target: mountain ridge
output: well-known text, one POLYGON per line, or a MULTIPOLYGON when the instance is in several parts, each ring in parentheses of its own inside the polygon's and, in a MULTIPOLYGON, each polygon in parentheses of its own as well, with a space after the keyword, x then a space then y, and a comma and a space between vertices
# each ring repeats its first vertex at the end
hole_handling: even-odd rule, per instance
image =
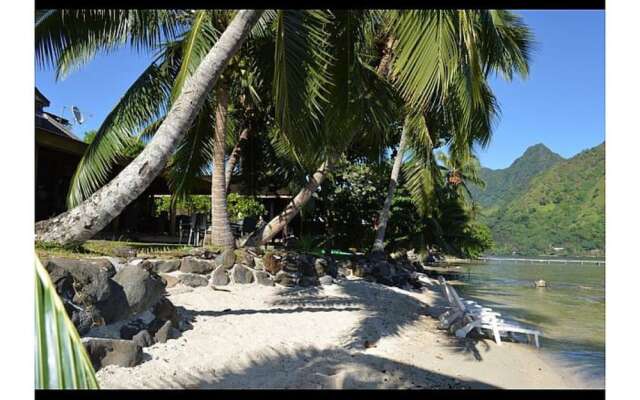
POLYGON ((530 147, 507 168, 498 170, 482 169, 481 176, 486 183, 486 190, 472 189, 472 193, 483 210, 481 220, 489 226, 496 245, 492 253, 501 254, 541 255, 546 254, 579 255, 604 255, 604 164, 605 142, 585 150, 570 158, 564 159, 541 143, 530 147))

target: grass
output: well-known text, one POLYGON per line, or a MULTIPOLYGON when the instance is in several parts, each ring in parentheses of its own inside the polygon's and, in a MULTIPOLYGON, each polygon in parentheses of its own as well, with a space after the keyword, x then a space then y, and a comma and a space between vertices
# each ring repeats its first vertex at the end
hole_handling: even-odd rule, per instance
MULTIPOLYGON (((138 256, 155 257, 162 258, 181 257, 189 255, 189 251, 194 247, 184 245, 172 244, 131 242, 122 241, 92 240, 77 246, 61 246, 38 242, 35 243, 35 250, 39 257, 53 257, 51 256, 78 258, 87 258, 99 256, 112 256, 117 257, 117 249, 130 248, 136 250, 138 256)), ((212 246, 208 246, 204 248, 211 250, 217 250, 212 246)))

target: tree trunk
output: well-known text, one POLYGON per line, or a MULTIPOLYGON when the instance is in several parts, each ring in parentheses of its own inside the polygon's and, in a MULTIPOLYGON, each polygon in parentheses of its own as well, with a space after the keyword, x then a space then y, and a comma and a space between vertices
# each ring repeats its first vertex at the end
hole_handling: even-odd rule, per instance
POLYGON ((403 128, 397 153, 392 170, 391 177, 386 198, 384 204, 382 211, 380 213, 376 235, 372 250, 373 253, 380 253, 384 251, 384 243, 385 233, 388 223, 390 215, 390 209, 394 193, 397 186, 400 171, 406 142, 407 130, 406 123, 403 128))
POLYGON ((235 243, 228 216, 226 202, 225 165, 225 149, 226 119, 228 111, 228 93, 227 88, 223 85, 218 89, 217 94, 213 150, 213 165, 211 190, 212 212, 211 241, 213 245, 221 246, 225 248, 235 248, 235 243))
POLYGON ((249 138, 250 129, 246 126, 241 132, 237 143, 233 149, 226 163, 225 168, 225 185, 226 192, 228 192, 233 170, 234 169, 240 155, 241 150, 243 143, 249 138))
POLYGON ((299 192, 279 215, 275 216, 269 223, 262 228, 251 235, 246 242, 244 246, 251 246, 264 245, 273 239, 277 234, 281 232, 284 228, 299 212, 302 207, 311 199, 312 195, 324 181, 331 168, 331 161, 325 161, 313 174, 306 186, 299 192))
POLYGON ((186 83, 183 90, 171 108, 151 141, 135 159, 111 181, 78 206, 60 215, 37 223, 35 227, 35 240, 63 244, 80 243, 89 239, 105 227, 145 190, 161 172, 200 109, 230 59, 238 50, 252 28, 258 20, 263 11, 259 10, 240 10, 186 83))

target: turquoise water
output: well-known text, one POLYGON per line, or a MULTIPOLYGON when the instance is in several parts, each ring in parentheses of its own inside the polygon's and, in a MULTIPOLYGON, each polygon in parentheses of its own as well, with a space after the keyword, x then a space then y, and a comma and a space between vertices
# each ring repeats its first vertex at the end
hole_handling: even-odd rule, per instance
POLYGON ((466 283, 458 289, 464 297, 481 302, 484 305, 500 311, 506 317, 538 327, 545 334, 541 342, 543 351, 571 367, 595 386, 604 386, 605 364, 605 267, 596 265, 548 264, 517 262, 492 261, 461 266, 452 277, 466 283), (545 288, 534 288, 533 281, 544 279, 549 285, 545 288))

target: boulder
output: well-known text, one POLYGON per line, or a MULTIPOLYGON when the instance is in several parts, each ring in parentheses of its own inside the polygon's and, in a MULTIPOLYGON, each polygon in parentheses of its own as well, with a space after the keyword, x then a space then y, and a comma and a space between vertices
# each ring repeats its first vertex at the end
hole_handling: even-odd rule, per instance
POLYGON ((171 322, 172 321, 166 321, 157 331, 154 336, 154 339, 156 343, 164 343, 170 338, 171 322))
POLYGON ((262 258, 258 257, 254 257, 254 268, 257 270, 264 270, 265 268, 262 258))
POLYGON ((157 259, 155 260, 149 260, 152 266, 152 270, 156 273, 166 273, 176 271, 181 267, 181 259, 157 259))
POLYGON ((224 286, 229 284, 230 280, 226 270, 224 266, 221 265, 215 269, 211 276, 210 283, 214 286, 224 286))
POLYGON ((120 285, 124 291, 131 315, 144 311, 159 301, 164 294, 165 290, 165 284, 157 274, 135 266, 127 266, 120 271, 113 277, 113 281, 120 285))
POLYGON ((235 263, 236 259, 236 257, 235 253, 232 249, 228 249, 224 251, 221 254, 215 258, 215 266, 224 266, 226 270, 232 268, 235 263))
POLYGON ((320 284, 323 285, 329 285, 334 283, 334 281, 332 277, 328 275, 323 275, 325 276, 322 276, 318 279, 320 284))
POLYGON ((206 274, 211 272, 215 267, 214 263, 206 260, 202 260, 192 257, 186 257, 181 260, 180 271, 182 272, 189 273, 206 274))
POLYGON ((274 278, 274 282, 284 286, 291 287, 298 285, 300 281, 300 276, 297 274, 289 273, 285 271, 279 271, 274 278))
POLYGON ((358 277, 363 277, 367 274, 366 273, 364 266, 360 265, 355 265, 351 270, 352 275, 358 277))
POLYGON ((183 273, 178 276, 178 282, 187 286, 193 287, 208 286, 208 278, 202 275, 189 273, 183 273))
POLYGON ((162 298, 159 302, 154 305, 152 312, 155 316, 156 319, 163 321, 172 321, 172 326, 177 327, 179 320, 176 308, 170 300, 166 298, 162 298))
POLYGON ((154 344, 154 341, 150 334, 147 330, 143 330, 133 336, 132 341, 142 348, 150 346, 154 344))
POLYGON ((92 326, 97 324, 110 323, 127 316, 129 312, 127 301, 122 287, 111 279, 116 274, 116 270, 108 259, 72 259, 55 257, 46 261, 45 266, 70 317, 82 335, 92 326))
POLYGON ((178 282, 178 278, 176 276, 164 273, 159 273, 159 275, 163 280, 167 289, 175 286, 178 282))
POLYGON ((253 283, 254 279, 253 271, 251 269, 240 264, 235 264, 231 272, 232 281, 237 284, 248 284, 253 283))
POLYGON ((98 302, 106 300, 111 294, 111 287, 108 280, 116 274, 115 267, 106 259, 81 259, 51 258, 46 262, 45 267, 57 289, 60 288, 62 292, 58 292, 62 297, 67 296, 73 291, 73 303, 81 305, 94 304, 98 302))
POLYGON ((315 276, 307 276, 303 275, 299 282, 300 286, 307 287, 320 285, 320 283, 317 277, 315 276))
POLYGON ((245 265, 250 267, 254 267, 255 264, 254 257, 248 250, 244 249, 240 249, 237 253, 236 261, 240 264, 245 265))
POLYGON ((274 282, 270 275, 267 272, 263 271, 255 271, 254 274, 255 280, 259 285, 270 286, 274 286, 274 282))
POLYGON ((125 324, 120 328, 120 339, 130 340, 137 334, 146 328, 146 324, 140 319, 136 319, 125 324))
POLYGON ((264 270, 275 276, 279 271, 281 271, 282 267, 281 259, 277 256, 272 253, 266 253, 262 259, 264 266, 264 270))
POLYGON ((318 277, 321 277, 329 274, 329 263, 326 259, 322 258, 317 258, 314 263, 315 272, 318 277))
POLYGON ((314 262, 309 262, 308 263, 309 259, 305 257, 300 257, 298 263, 298 271, 300 271, 301 272, 303 276, 312 277, 317 277, 317 274, 314 262))
POLYGON ((92 327, 98 325, 102 325, 105 323, 98 309, 92 306, 88 306, 83 309, 78 310, 72 307, 65 307, 67 314, 71 316, 71 320, 75 326, 79 334, 82 335, 86 334, 92 327))
POLYGON ((88 337, 81 339, 95 370, 108 365, 115 365, 123 367, 132 367, 138 364, 142 359, 142 347, 131 340, 124 340, 88 337))

